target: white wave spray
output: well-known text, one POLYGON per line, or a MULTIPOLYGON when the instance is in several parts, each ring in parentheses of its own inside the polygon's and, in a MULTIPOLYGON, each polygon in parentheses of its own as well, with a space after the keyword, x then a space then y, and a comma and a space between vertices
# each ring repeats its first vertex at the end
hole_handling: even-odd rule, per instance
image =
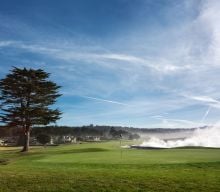
POLYGON ((155 137, 151 137, 148 141, 145 141, 139 146, 143 147, 147 147, 166 148, 171 148, 188 146, 192 146, 211 147, 216 148, 220 147, 220 127, 218 126, 214 126, 216 127, 212 127, 203 129, 196 129, 192 134, 192 136, 185 139, 173 140, 168 140, 166 141, 155 137))

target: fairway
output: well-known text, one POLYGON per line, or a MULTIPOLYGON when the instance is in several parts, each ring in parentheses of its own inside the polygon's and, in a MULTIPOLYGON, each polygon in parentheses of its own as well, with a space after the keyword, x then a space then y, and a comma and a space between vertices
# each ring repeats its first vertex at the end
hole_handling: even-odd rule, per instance
POLYGON ((109 142, 97 143, 87 143, 71 145, 63 145, 55 147, 35 147, 31 149, 30 153, 26 154, 19 153, 19 148, 0 148, 0 192, 18 191, 22 192, 29 191, 96 191, 216 191, 220 191, 220 149, 210 149, 200 148, 148 150, 134 149, 120 149, 118 140, 109 142))

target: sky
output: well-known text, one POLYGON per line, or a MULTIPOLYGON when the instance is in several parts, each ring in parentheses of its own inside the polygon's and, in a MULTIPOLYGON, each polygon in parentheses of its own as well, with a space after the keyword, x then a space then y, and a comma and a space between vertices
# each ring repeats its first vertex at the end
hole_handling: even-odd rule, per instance
POLYGON ((220 12, 220 0, 214 0, 76 0, 35 0, 0 0, 0 79, 4 78, 12 67, 40 68, 52 74, 50 79, 63 87, 59 90, 63 94, 54 107, 58 107, 63 113, 62 118, 58 121, 57 125, 75 126, 92 124, 97 125, 110 125, 129 126, 145 128, 188 128, 215 124, 220 119, 220 26, 219 22, 220 12))

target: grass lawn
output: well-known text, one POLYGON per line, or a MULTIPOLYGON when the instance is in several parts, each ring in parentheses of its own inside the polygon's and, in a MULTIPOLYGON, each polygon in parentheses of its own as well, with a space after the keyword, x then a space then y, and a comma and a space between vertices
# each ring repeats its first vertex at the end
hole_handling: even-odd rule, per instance
POLYGON ((84 192, 89 191, 175 191, 200 191, 209 192, 220 191, 220 149, 193 148, 152 150, 130 149, 119 149, 119 142, 113 141, 112 142, 94 143, 87 143, 44 148, 40 147, 32 148, 28 154, 23 154, 19 153, 20 148, 0 148, 0 192, 9 192, 46 191, 50 192, 73 191, 80 191, 84 192))

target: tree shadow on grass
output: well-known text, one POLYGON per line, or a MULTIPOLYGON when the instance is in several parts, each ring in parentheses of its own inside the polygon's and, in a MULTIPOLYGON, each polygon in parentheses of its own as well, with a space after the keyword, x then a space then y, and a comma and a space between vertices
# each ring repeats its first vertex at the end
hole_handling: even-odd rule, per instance
POLYGON ((41 159, 48 156, 53 155, 51 156, 56 155, 72 154, 83 153, 102 152, 109 151, 108 149, 98 148, 83 148, 81 149, 77 149, 59 150, 49 151, 45 150, 41 150, 25 153, 19 153, 21 152, 14 153, 17 155, 8 158, 8 157, 0 159, 0 165, 7 165, 11 163, 11 162, 20 161, 20 160, 25 161, 31 161, 41 159))
POLYGON ((85 148, 81 149, 75 149, 63 150, 59 151, 49 152, 49 154, 66 154, 79 153, 83 153, 98 152, 102 152, 109 151, 108 149, 98 148, 85 148))
POLYGON ((0 165, 5 165, 9 164, 9 159, 0 159, 0 165))
POLYGON ((26 154, 20 153, 18 158, 16 159, 20 158, 19 159, 25 158, 24 160, 28 158, 30 160, 34 160, 46 157, 46 156, 55 155, 73 154, 81 153, 85 153, 100 152, 104 152, 109 151, 108 149, 98 148, 85 148, 81 149, 73 149, 63 150, 47 151, 39 151, 31 153, 24 153, 26 154))

